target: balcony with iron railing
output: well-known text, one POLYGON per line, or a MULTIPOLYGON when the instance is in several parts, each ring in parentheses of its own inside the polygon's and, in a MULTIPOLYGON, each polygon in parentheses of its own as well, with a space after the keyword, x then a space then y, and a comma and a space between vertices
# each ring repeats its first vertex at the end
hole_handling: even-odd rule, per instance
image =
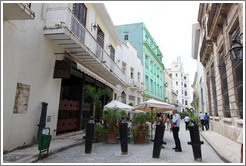
POLYGON ((46 25, 44 29, 44 34, 53 41, 64 48, 66 52, 74 56, 86 67, 108 81, 116 85, 120 85, 124 84, 125 80, 125 76, 121 68, 113 61, 108 53, 100 46, 96 40, 92 35, 79 21, 73 14, 71 10, 67 7, 58 7, 54 9, 54 7, 50 9, 47 9, 46 17, 46 25))
POLYGON ((3 3, 3 18, 6 20, 30 20, 35 18, 35 14, 31 9, 31 3, 3 3))

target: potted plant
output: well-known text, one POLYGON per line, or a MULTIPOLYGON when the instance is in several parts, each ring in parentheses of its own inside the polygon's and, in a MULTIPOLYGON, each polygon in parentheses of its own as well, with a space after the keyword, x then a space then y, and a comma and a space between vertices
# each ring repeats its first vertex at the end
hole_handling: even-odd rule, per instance
POLYGON ((94 129, 94 134, 95 142, 97 142, 102 141, 103 137, 103 125, 99 123, 96 123, 94 129))
POLYGON ((190 119, 189 126, 192 122, 192 121, 198 126, 200 127, 201 125, 200 119, 198 118, 199 117, 194 114, 194 110, 195 109, 191 108, 186 107, 186 111, 185 111, 180 115, 184 117, 187 115, 188 115, 190 119))
POLYGON ((143 113, 139 113, 134 116, 132 125, 131 132, 133 136, 133 138, 135 143, 144 143, 149 140, 149 125, 147 123, 149 119, 149 118, 148 114, 143 113))
POLYGON ((108 88, 103 89, 101 88, 97 88, 91 85, 87 84, 84 88, 85 88, 85 95, 86 99, 88 99, 93 105, 93 116, 94 120, 96 119, 100 119, 101 114, 100 113, 101 102, 100 99, 105 95, 109 97, 110 98, 112 98, 112 90, 108 88), (96 114, 98 117, 95 117, 96 114), (97 110, 97 114, 96 113, 97 110))
POLYGON ((104 111, 103 119, 104 121, 104 129, 107 136, 107 142, 110 143, 118 143, 117 139, 116 139, 119 134, 119 121, 121 120, 121 116, 125 116, 125 113, 119 109, 117 108, 111 108, 113 109, 108 109, 104 111))

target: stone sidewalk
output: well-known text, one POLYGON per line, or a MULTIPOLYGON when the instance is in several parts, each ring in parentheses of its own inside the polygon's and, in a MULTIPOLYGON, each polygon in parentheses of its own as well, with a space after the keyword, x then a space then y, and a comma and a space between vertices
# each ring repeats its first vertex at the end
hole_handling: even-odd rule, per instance
MULTIPOLYGON (((240 144, 227 138, 220 134, 214 131, 200 131, 202 141, 203 139, 208 142, 208 143, 220 157, 224 162, 231 163, 239 163, 240 159, 240 144)), ((58 152, 75 146, 80 145, 85 142, 84 141, 83 136, 85 135, 83 130, 79 132, 76 132, 57 137, 56 139, 52 139, 51 144, 50 142, 49 156, 58 152)), ((38 149, 38 145, 34 145, 29 147, 13 151, 3 155, 3 163, 33 163, 38 161, 39 152, 38 149)), ((181 127, 184 128, 184 124, 181 123, 181 127)), ((43 152, 44 156, 46 155, 46 152, 43 152)))
POLYGON ((230 139, 222 135, 217 132, 209 130, 207 131, 201 131, 200 129, 200 134, 210 145, 214 150, 220 157, 222 160, 228 163, 239 163, 241 154, 241 144, 230 139))

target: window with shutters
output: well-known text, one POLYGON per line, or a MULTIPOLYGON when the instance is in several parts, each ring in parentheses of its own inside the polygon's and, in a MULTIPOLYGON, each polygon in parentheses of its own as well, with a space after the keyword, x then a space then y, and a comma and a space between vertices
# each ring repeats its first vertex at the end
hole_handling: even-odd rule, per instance
POLYGON ((97 37, 97 41, 99 45, 103 48, 104 48, 104 34, 100 27, 98 25, 97 37))
POLYGON ((122 62, 122 68, 123 74, 126 74, 126 63, 124 62, 122 62))
POLYGON ((148 68, 148 58, 146 54, 145 57, 145 67, 148 68))
POLYGON ((224 113, 224 117, 229 118, 231 117, 229 102, 228 87, 227 78, 227 74, 226 67, 224 59, 224 53, 223 51, 220 55, 220 70, 221 84, 221 88, 223 101, 224 113))
POLYGON ((212 112, 212 108, 211 95, 210 82, 209 72, 208 74, 207 72, 207 83, 208 97, 209 111, 209 115, 212 116, 213 115, 212 112))
POLYGON ((112 45, 110 48, 110 57, 114 62, 115 58, 115 50, 112 45))
POLYGON ((212 84, 213 96, 214 106, 215 116, 218 116, 218 112, 217 99, 216 87, 215 76, 214 66, 212 66, 211 71, 211 76, 212 84))
POLYGON ((128 40, 129 35, 128 34, 127 32, 125 35, 124 33, 124 40, 128 40))
POLYGON ((86 26, 86 21, 87 9, 85 5, 83 4, 85 3, 74 3, 73 6, 73 13, 74 15, 79 21, 82 25, 86 26))

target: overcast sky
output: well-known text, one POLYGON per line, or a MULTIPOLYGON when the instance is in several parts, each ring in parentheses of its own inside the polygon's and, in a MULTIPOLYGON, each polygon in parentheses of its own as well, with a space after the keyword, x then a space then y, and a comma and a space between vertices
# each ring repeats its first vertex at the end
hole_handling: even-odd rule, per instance
POLYGON ((179 55, 184 65, 184 71, 190 74, 190 85, 192 85, 194 79, 194 75, 197 67, 196 61, 191 57, 192 28, 192 24, 197 23, 198 12, 199 6, 199 2, 194 1, 180 2, 175 1, 171 2, 163 1, 157 1, 153 2, 149 1, 140 1, 136 2, 128 1, 118 1, 113 2, 109 1, 104 3, 114 24, 114 25, 118 25, 134 23, 144 22, 147 28, 159 47, 163 55, 163 63, 167 69, 175 59, 179 55))

